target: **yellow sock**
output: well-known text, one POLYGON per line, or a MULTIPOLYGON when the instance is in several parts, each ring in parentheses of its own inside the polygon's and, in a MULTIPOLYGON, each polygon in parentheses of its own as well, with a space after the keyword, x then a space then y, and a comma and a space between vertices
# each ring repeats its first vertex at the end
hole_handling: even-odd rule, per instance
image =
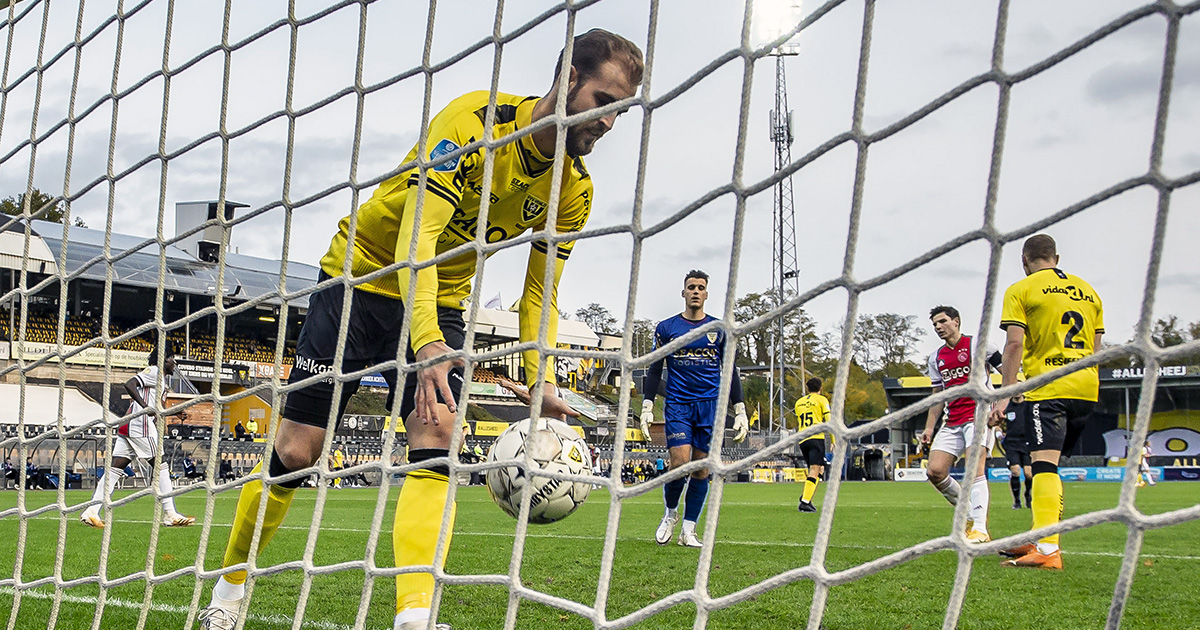
POLYGON ((811 500, 817 488, 818 482, 814 477, 808 477, 805 482, 802 496, 802 500, 807 503, 811 503, 811 500))
MULTIPOLYGON (((446 505, 449 482, 446 475, 422 469, 409 473, 402 487, 397 503, 393 532, 395 566, 432 565, 442 524, 442 516, 446 505)), ((396 576, 397 600, 397 613, 414 608, 427 608, 431 606, 435 582, 432 573, 405 573, 396 576)), ((448 549, 456 512, 456 504, 449 511, 447 542, 448 549)))
MULTIPOLYGON (((262 482, 258 478, 245 484, 240 493, 233 524, 222 565, 226 567, 247 561, 262 493, 262 482)), ((273 485, 269 488, 267 505, 258 549, 260 553, 276 532, 289 508, 296 490, 273 485)), ((246 571, 236 571, 226 575, 225 580, 233 584, 242 584, 246 579, 247 575, 246 571)), ((260 472, 262 466, 261 462, 252 470, 252 474, 260 472)))
MULTIPOLYGON (((1034 529, 1052 525, 1061 521, 1064 503, 1062 482, 1057 472, 1043 472, 1033 476, 1032 499, 1032 512, 1034 529)), ((1059 545, 1059 533, 1042 538, 1039 542, 1048 544, 1059 545)))

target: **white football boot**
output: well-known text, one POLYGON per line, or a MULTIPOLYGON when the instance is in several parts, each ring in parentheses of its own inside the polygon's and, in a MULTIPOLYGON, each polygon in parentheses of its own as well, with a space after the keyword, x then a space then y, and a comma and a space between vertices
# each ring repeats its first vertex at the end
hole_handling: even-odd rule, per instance
POLYGON ((665 545, 669 543, 674 534, 674 529, 679 520, 677 512, 675 516, 665 515, 656 531, 655 540, 658 545, 665 545))
POLYGON ((681 532, 677 541, 678 545, 690 548, 702 548, 702 541, 699 539, 694 531, 686 531, 681 531, 681 532))
POLYGON ((230 610, 211 603, 210 606, 200 612, 198 618, 201 629, 208 630, 234 630, 238 619, 237 610, 230 610))

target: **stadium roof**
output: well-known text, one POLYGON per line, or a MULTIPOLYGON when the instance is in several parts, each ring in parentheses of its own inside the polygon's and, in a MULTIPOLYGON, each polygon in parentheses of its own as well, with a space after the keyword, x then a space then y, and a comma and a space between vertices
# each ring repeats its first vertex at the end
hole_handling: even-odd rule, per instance
MULTIPOLYGON (((159 245, 152 239, 113 232, 109 237, 111 257, 133 251, 111 263, 114 283, 156 289, 159 285, 159 245)), ((278 291, 281 261, 226 252, 224 289, 226 296, 247 300, 278 291)), ((172 244, 162 247, 166 257, 162 283, 166 290, 199 295, 215 295, 220 265, 202 261, 172 244)), ((79 273, 76 277, 103 282, 107 273, 104 259, 105 231, 71 226, 66 246, 64 275, 79 273)), ((63 251, 63 226, 57 223, 36 220, 31 222, 33 235, 29 244, 30 271, 54 274, 63 251)), ((18 223, 10 225, 0 236, 0 268, 20 269, 25 246, 24 227, 18 223)), ((319 270, 315 266, 289 261, 287 265, 287 287, 290 292, 315 284, 319 270)), ((289 303, 293 307, 307 308, 307 297, 300 297, 289 303)), ((265 300, 272 304, 282 303, 278 296, 265 300)))
MULTIPOLYGON (((519 313, 511 311, 481 308, 478 313, 475 337, 477 345, 500 343, 519 339, 519 313)), ((557 331, 557 342, 561 343, 591 347, 597 347, 600 343, 599 337, 583 322, 564 319, 559 319, 557 331)))

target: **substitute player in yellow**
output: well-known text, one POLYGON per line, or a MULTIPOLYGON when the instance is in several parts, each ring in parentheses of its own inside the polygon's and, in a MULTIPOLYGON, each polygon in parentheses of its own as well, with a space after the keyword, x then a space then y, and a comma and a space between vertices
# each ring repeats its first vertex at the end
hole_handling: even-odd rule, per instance
MULTIPOLYGON (((1001 326, 1007 332, 1001 369, 1004 387, 1015 384, 1020 370, 1030 379, 1088 357, 1099 347, 1104 330, 1102 301, 1095 290, 1083 279, 1059 269, 1055 241, 1048 235, 1040 234, 1028 238, 1023 245, 1022 263, 1027 277, 1007 288, 1004 296, 1001 326)), ((1097 367, 1089 367, 1066 374, 1025 394, 1028 411, 1028 439, 1033 477, 1032 497, 1033 529, 1059 523, 1063 512, 1063 486, 1057 470, 1062 451, 1071 449, 1078 438, 1098 398, 1099 380, 1097 367)), ((1002 553, 1014 559, 1003 562, 1005 566, 1061 570, 1063 566, 1058 533, 1002 553)), ((997 427, 1004 420, 1008 399, 1002 399, 993 406, 989 423, 997 427)))
MULTIPOLYGON (((800 512, 817 512, 817 508, 811 502, 824 471, 826 462, 825 433, 817 433, 800 442, 799 449, 805 458, 807 466, 806 478, 798 508, 800 512)), ((802 430, 820 423, 828 422, 830 414, 829 400, 821 394, 822 380, 813 376, 806 383, 808 394, 797 400, 794 407, 797 420, 797 427, 802 430)))
MULTIPOLYGON (((474 241, 479 232, 491 243, 513 239, 527 231, 546 229, 550 200, 560 199, 554 233, 578 233, 587 222, 593 198, 593 185, 582 159, 614 124, 617 112, 575 123, 566 130, 559 191, 552 191, 558 128, 551 124, 489 150, 494 160, 489 190, 484 190, 485 150, 461 151, 484 137, 489 93, 481 90, 458 97, 431 119, 423 156, 416 145, 403 161, 443 159, 423 170, 409 169, 383 182, 357 211, 357 236, 350 238, 350 216, 343 219, 321 264, 320 282, 348 271, 352 278, 377 275, 353 286, 341 372, 351 372, 396 359, 406 310, 412 314, 406 354, 408 362, 438 361, 406 377, 397 410, 406 423, 409 463, 431 462, 406 476, 396 507, 393 535, 396 567, 433 564, 449 486, 447 459, 464 371, 446 355, 462 348, 465 336, 463 305, 476 274, 476 252, 471 248, 413 273, 411 265, 427 261, 474 241), (486 224, 480 221, 481 196, 490 200, 486 224), (398 263, 409 263, 393 272, 377 273, 398 263)), ((567 76, 566 114, 575 115, 634 96, 642 78, 642 52, 629 40, 597 28, 575 38, 567 76)), ((289 393, 267 469, 274 478, 311 466, 322 454, 326 431, 334 428, 358 382, 346 382, 336 401, 332 379, 323 379, 289 393)), ((294 382, 331 371, 336 353, 346 284, 336 283, 312 295, 290 378, 294 382)), ((267 500, 259 551, 277 531, 302 478, 267 485, 255 480, 243 486, 222 565, 226 568, 247 562, 261 500, 267 500)), ((532 240, 520 308, 520 341, 537 340, 543 307, 556 314, 556 287, 574 242, 532 240), (548 260, 554 271, 552 285, 543 285, 548 260)), ((551 89, 544 98, 497 94, 492 139, 512 136, 555 113, 562 57, 560 53, 551 89)), ((435 583, 431 573, 398 574, 395 630, 427 628, 435 583)), ((201 627, 222 630, 235 627, 244 594, 245 570, 227 572, 214 587, 210 606, 201 615, 201 627)), ((576 415, 549 387, 543 388, 543 416, 576 415)), ((523 353, 526 384, 536 384, 540 353, 532 350, 523 353)), ((396 370, 382 372, 390 387, 389 407, 395 398, 396 370)), ((557 317, 549 317, 548 346, 555 347, 557 317)), ((451 505, 448 526, 452 528, 455 511, 451 505)), ((544 376, 553 385, 552 368, 544 376)))

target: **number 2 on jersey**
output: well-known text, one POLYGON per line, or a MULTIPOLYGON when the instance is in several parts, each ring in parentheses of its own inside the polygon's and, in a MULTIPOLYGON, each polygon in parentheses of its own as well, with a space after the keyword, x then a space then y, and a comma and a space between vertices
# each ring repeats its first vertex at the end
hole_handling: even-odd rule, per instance
POLYGON ((1076 311, 1068 311, 1063 314, 1061 323, 1065 325, 1070 325, 1069 329, 1065 335, 1064 340, 1064 347, 1070 349, 1083 349, 1085 346, 1084 342, 1075 338, 1082 330, 1084 326, 1084 318, 1082 314, 1076 311))

